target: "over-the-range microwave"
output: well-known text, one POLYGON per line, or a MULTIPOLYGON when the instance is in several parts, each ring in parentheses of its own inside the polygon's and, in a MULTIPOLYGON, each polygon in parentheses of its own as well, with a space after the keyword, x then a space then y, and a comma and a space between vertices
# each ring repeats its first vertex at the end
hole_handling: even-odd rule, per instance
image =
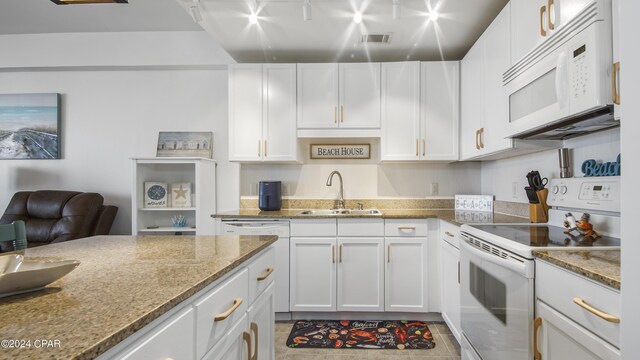
POLYGON ((571 20, 557 29, 553 35, 530 52, 503 74, 503 84, 509 99, 509 110, 508 137, 526 139, 563 139, 616 126, 620 123, 614 119, 612 105, 616 90, 615 80, 617 75, 613 73, 616 68, 612 66, 613 50, 611 7, 611 0, 596 0, 591 2, 571 20))

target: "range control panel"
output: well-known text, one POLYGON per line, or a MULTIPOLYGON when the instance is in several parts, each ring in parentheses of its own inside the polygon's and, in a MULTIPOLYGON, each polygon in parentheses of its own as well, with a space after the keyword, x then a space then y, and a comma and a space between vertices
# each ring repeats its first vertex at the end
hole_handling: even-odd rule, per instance
POLYGON ((548 203, 550 206, 570 208, 587 209, 601 211, 620 212, 620 177, 589 177, 587 178, 575 178, 553 179, 549 182, 549 190, 548 203))

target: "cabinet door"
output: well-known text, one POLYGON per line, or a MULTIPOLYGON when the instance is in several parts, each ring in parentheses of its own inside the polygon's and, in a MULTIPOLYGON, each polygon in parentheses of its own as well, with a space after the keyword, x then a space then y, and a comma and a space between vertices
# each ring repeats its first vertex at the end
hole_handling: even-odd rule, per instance
POLYGON ((384 255, 384 238, 338 238, 338 250, 337 311, 384 311, 384 271, 383 267, 384 255))
POLYGON ((339 75, 338 64, 298 64, 297 69, 298 97, 298 115, 297 124, 299 129, 327 128, 338 127, 338 117, 339 97, 338 93, 339 79, 339 75))
POLYGON ((444 240, 440 240, 441 257, 442 291, 442 316, 456 338, 460 339, 461 330, 460 325, 460 251, 444 240))
POLYGON ((296 105, 296 64, 264 64, 263 69, 263 157, 264 161, 297 161, 296 105))
POLYGON ((381 160, 418 160, 419 156, 420 126, 420 62, 397 62, 395 63, 383 63, 382 68, 381 127, 382 131, 381 142, 381 160))
POLYGON ((290 242, 290 303, 291 311, 336 311, 336 238, 295 238, 291 237, 290 242))
POLYGON ((510 42, 512 51, 511 58, 511 64, 514 64, 530 51, 547 38, 543 35, 543 31, 550 35, 547 22, 548 18, 547 10, 548 0, 510 0, 511 7, 510 11, 512 24, 511 31, 512 37, 510 42), (541 15, 541 8, 545 7, 544 14, 541 15))
POLYGON ((413 237, 409 238, 385 238, 386 247, 385 260, 385 311, 400 312, 428 312, 428 247, 427 238, 421 237, 413 237))
POLYGON ((510 49, 509 44, 510 30, 509 4, 507 4, 483 35, 483 69, 484 79, 483 83, 484 105, 484 125, 481 130, 480 137, 480 143, 483 153, 491 153, 512 148, 512 139, 505 138, 509 120, 509 111, 508 96, 502 82, 502 75, 510 66, 510 49))
POLYGON ((480 155, 478 133, 484 122, 484 112, 482 84, 484 80, 483 69, 483 38, 481 37, 465 56, 461 63, 461 120, 460 143, 460 156, 461 160, 466 160, 480 155))
MULTIPOLYGON (((247 314, 245 313, 242 317, 225 336, 223 336, 215 347, 205 354, 202 360, 242 360, 249 359, 249 347, 253 346, 252 342, 253 342, 249 328, 247 314)), ((173 357, 173 359, 188 359, 181 357, 173 357)), ((159 357, 156 359, 167 359, 159 357)))
POLYGON ((262 64, 241 64, 239 65, 229 65, 228 70, 229 104, 229 160, 234 161, 258 161, 262 159, 262 115, 262 64))
POLYGON ((420 157, 424 160, 458 160, 459 154, 459 79, 459 62, 455 61, 441 62, 428 62, 422 63, 422 118, 421 122, 422 126, 421 133, 422 145, 420 157))
POLYGON ((561 360, 570 359, 593 360, 603 359, 608 360, 617 360, 621 358, 619 350, 597 336, 598 330, 596 324, 591 328, 592 332, 584 328, 539 300, 536 302, 537 314, 539 317, 536 321, 541 321, 541 325, 534 337, 539 339, 537 344, 533 344, 542 355, 542 359, 547 360, 561 360))
POLYGON ((340 98, 339 121, 339 126, 343 128, 380 128, 380 98, 381 94, 380 85, 380 63, 347 63, 339 65, 339 94, 340 98))
POLYGON ((275 340, 275 324, 274 293, 275 285, 273 282, 253 304, 248 310, 248 316, 253 343, 252 347, 254 352, 253 356, 257 359, 264 360, 275 360, 275 350, 274 346, 275 340))
POLYGON ((556 29, 561 25, 565 24, 575 17, 579 12, 585 8, 588 4, 593 2, 593 0, 549 0, 549 3, 554 4, 551 7, 551 21, 555 26, 556 29))

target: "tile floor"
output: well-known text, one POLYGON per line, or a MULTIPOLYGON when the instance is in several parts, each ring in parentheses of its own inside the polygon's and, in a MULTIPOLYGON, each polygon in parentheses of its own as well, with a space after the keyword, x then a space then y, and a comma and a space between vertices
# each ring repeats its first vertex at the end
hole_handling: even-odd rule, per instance
POLYGON ((294 322, 276 322, 275 349, 276 360, 356 360, 360 359, 383 360, 460 360, 460 346, 445 323, 429 323, 429 327, 433 335, 436 346, 434 349, 426 350, 363 350, 341 349, 291 349, 286 346, 286 341, 294 322))

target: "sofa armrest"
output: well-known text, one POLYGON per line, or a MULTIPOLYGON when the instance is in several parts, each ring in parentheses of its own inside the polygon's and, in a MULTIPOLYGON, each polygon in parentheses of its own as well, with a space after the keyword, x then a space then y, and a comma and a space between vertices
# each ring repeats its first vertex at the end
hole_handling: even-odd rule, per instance
POLYGON ((97 217, 93 233, 90 235, 108 235, 118 210, 118 207, 110 205, 102 207, 97 217))

